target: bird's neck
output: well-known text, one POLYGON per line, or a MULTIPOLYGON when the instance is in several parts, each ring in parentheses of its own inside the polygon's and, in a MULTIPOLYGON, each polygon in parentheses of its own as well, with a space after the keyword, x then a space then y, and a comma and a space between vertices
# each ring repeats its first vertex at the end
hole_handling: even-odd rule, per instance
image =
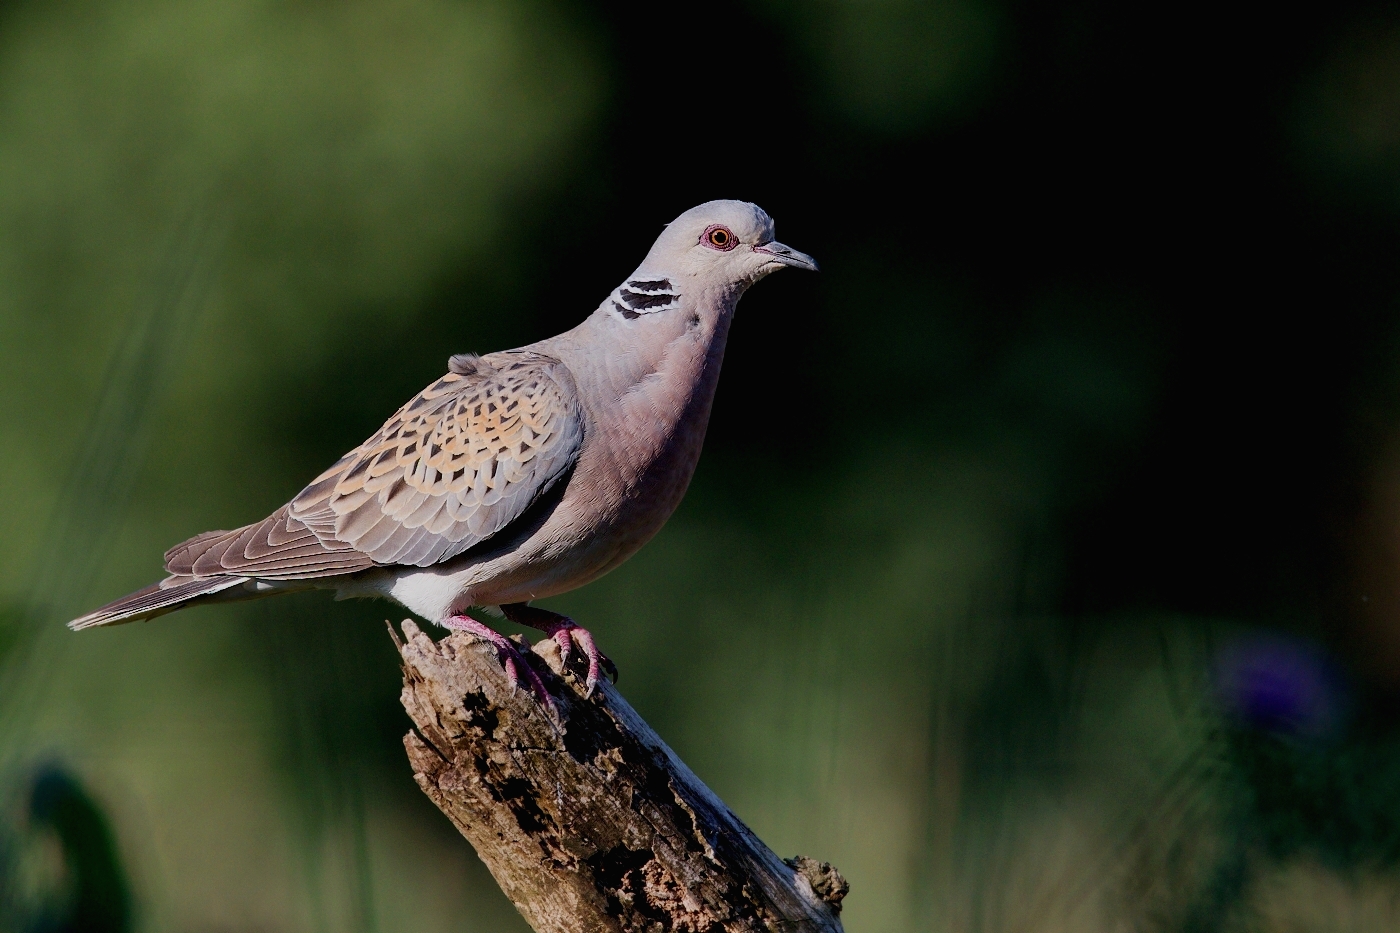
POLYGON ((600 445, 627 486, 646 485, 646 473, 666 469, 688 479, 697 459, 709 417, 734 308, 742 289, 729 288, 721 290, 700 290, 687 296, 684 306, 645 321, 627 322, 603 307, 563 340, 555 350, 574 374, 587 405, 590 425, 609 425, 600 445), (600 358, 597 347, 610 348, 600 358))

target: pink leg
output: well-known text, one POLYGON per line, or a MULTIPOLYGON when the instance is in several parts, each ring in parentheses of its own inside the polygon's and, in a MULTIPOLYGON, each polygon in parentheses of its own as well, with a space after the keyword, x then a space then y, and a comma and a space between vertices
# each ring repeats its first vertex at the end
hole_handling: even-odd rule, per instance
POLYGON ((600 652, 590 632, 579 626, 566 616, 522 603, 504 605, 500 607, 507 619, 516 623, 541 630, 559 645, 562 663, 566 664, 572 652, 573 644, 577 643, 588 659, 588 670, 585 696, 591 696, 605 669, 615 683, 618 672, 614 664, 600 652))
POLYGON ((555 705, 543 682, 535 671, 521 655, 513 642, 480 621, 465 615, 454 615, 442 623, 451 630, 467 632, 491 643, 496 649, 512 690, 517 688, 522 672, 526 683, 541 705, 554 712, 555 705))

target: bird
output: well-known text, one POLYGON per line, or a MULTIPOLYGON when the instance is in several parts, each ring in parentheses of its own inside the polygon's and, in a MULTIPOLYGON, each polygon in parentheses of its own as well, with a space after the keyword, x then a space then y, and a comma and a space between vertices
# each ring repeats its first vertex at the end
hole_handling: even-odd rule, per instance
POLYGON ((568 617, 531 604, 588 584, 623 563, 658 532, 680 503, 699 460, 736 304, 749 287, 780 268, 818 269, 814 258, 775 241, 773 219, 754 203, 717 199, 694 207, 667 224, 641 263, 576 328, 512 351, 450 356, 446 373, 396 411, 383 426, 265 519, 236 529, 202 532, 164 553, 165 578, 67 623, 75 631, 151 618, 193 605, 255 598, 304 589, 332 589, 339 598, 381 597, 447 629, 467 632, 492 644, 514 690, 523 678, 543 703, 550 700, 542 682, 511 641, 477 616, 497 616, 540 630, 557 643, 566 665, 575 645, 588 658, 585 695, 591 696, 604 671, 615 681, 616 669, 587 630, 568 617))

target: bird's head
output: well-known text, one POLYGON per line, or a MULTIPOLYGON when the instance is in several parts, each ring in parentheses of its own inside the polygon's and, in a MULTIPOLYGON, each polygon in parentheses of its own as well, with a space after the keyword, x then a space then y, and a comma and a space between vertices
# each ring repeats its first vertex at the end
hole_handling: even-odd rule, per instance
POLYGON ((815 259, 775 241, 773 220, 755 204, 733 200, 716 200, 691 208, 667 226, 636 271, 608 297, 601 310, 633 323, 644 317, 657 322, 666 318, 662 313, 688 306, 700 313, 696 302, 718 314, 729 308, 748 286, 784 266, 817 270, 815 259), (719 300, 704 301, 706 293, 719 300))
POLYGON ((638 273, 651 272, 697 278, 708 284, 748 285, 785 266, 817 270, 815 259, 775 241, 773 219, 755 204, 735 200, 714 200, 690 209, 669 224, 652 247, 638 273))

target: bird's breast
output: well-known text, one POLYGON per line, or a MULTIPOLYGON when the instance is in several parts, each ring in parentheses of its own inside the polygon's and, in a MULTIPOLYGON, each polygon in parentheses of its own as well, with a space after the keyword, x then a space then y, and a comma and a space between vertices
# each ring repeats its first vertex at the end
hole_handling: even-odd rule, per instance
POLYGON ((657 533, 682 500, 696 468, 706 432, 727 337, 729 314, 713 322, 687 323, 688 331, 669 341, 648 371, 634 382, 592 394, 597 408, 588 412, 589 426, 579 461, 560 505, 559 516, 567 525, 577 569, 592 579, 621 563, 657 533))
POLYGON ((710 322, 682 320, 683 330, 645 361, 623 356, 613 360, 566 360, 578 386, 586 423, 583 447, 562 495, 538 529, 499 554, 452 573, 462 584, 454 606, 509 603, 547 597, 585 585, 623 562, 658 532, 684 497, 699 458, 712 405, 729 324, 728 313, 710 322))

